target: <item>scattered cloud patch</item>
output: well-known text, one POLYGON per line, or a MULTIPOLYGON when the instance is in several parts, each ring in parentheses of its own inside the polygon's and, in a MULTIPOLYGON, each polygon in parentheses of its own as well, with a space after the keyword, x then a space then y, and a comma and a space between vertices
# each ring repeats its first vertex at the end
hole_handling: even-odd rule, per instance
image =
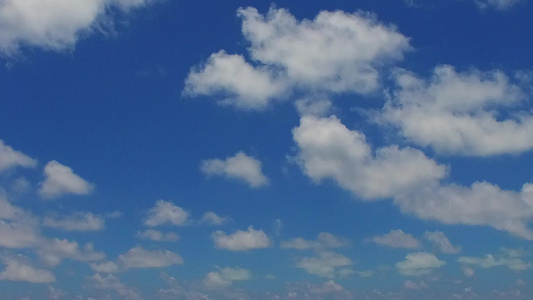
POLYGON ((461 247, 459 246, 453 246, 446 236, 441 232, 438 231, 434 232, 425 232, 424 237, 427 240, 433 244, 434 249, 435 249, 440 252, 447 254, 457 254, 461 252, 461 247))
POLYGON ((333 252, 327 251, 323 252, 319 252, 316 256, 303 258, 296 265, 297 268, 303 269, 309 273, 321 277, 328 278, 332 279, 336 277, 343 277, 343 275, 348 275, 354 272, 347 266, 351 266, 353 264, 351 260, 347 257, 341 254, 333 252))
POLYGON ((93 190, 94 186, 73 172, 71 168, 63 165, 56 161, 51 161, 46 164, 44 170, 45 180, 40 183, 39 194, 42 197, 46 199, 55 199, 67 194, 84 195, 90 194, 93 190))
POLYGON ((90 265, 91 268, 94 272, 99 273, 116 273, 120 271, 120 269, 118 265, 114 262, 110 261, 104 261, 106 262, 92 263, 90 265))
POLYGON ((243 152, 239 152, 231 157, 226 158, 225 160, 217 159, 211 159, 202 161, 201 166, 201 171, 205 174, 209 176, 217 175, 240 180, 246 182, 252 187, 257 188, 268 184, 269 180, 262 172, 261 161, 247 155, 243 152))
POLYGON ((21 259, 4 257, 2 260, 2 264, 6 265, 4 270, 0 274, 0 280, 17 281, 27 282, 34 283, 49 283, 57 281, 55 277, 49 270, 36 268, 28 263, 21 259))
POLYGON ((397 196, 394 200, 403 212, 413 214, 422 219, 435 220, 445 224, 487 225, 499 230, 506 231, 516 236, 533 241, 533 233, 527 225, 533 216, 533 184, 524 184, 520 192, 504 190, 497 186, 486 182, 477 182, 468 187, 451 184, 437 187, 425 187, 417 190, 408 195, 397 196))
POLYGON ((70 259, 76 261, 88 262, 104 260, 106 255, 102 252, 94 250, 92 243, 88 243, 81 247, 79 245, 76 241, 70 241, 66 239, 62 239, 54 238, 55 239, 43 240, 35 251, 43 262, 50 266, 57 266, 65 259, 70 259))
POLYGON ((393 248, 416 249, 420 248, 422 245, 420 241, 415 238, 410 234, 405 233, 401 230, 391 230, 391 232, 380 236, 376 236, 371 239, 376 244, 384 246, 393 248))
POLYGON ((511 8, 520 2, 522 0, 474 0, 475 4, 481 9, 486 9, 490 8, 498 10, 506 10, 511 8))
POLYGON ((433 270, 441 267, 446 264, 445 262, 440 260, 433 254, 425 252, 415 252, 407 255, 403 261, 396 263, 396 267, 400 274, 408 276, 416 276, 428 274, 432 272, 433 270))
POLYGON ((230 218, 226 216, 222 217, 211 211, 204 213, 200 221, 201 224, 213 225, 214 226, 222 225, 229 222, 230 218))
POLYGON ((118 260, 121 266, 126 269, 137 268, 160 268, 183 263, 183 259, 177 254, 167 250, 164 251, 160 250, 146 250, 140 247, 134 247, 127 252, 123 254, 119 255, 118 260))
MULTIPOLYGON (((34 159, 26 155, 21 152, 15 150, 10 146, 5 144, 3 140, 0 140, 0 172, 3 172, 11 168, 18 166, 28 168, 37 166, 37 161, 34 159)), ((0 5, 0 12, 1 10, 1 3, 0 5)))
POLYGON ((149 209, 146 217, 144 220, 144 225, 152 227, 167 224, 177 225, 178 226, 185 225, 189 219, 189 213, 178 206, 171 202, 162 200, 158 200, 153 208, 149 209))
POLYGON ((458 262, 465 266, 484 268, 484 269, 496 267, 504 266, 514 271, 524 271, 533 268, 533 264, 525 261, 522 258, 523 254, 522 251, 509 249, 502 249, 498 255, 487 254, 483 257, 468 257, 464 256, 458 258, 458 262))
POLYGON ((330 233, 324 232, 320 233, 315 241, 310 240, 306 240, 302 238, 296 238, 289 240, 280 242, 280 248, 290 249, 305 250, 311 249, 319 251, 322 250, 339 248, 348 246, 350 244, 347 238, 340 237, 336 236, 330 233))
POLYGON ((72 215, 68 216, 61 217, 51 216, 46 216, 43 220, 43 226, 59 229, 65 231, 100 231, 105 229, 105 219, 102 217, 94 214, 90 212, 77 212, 72 215))
POLYGON ((145 240, 158 241, 162 242, 165 241, 174 242, 179 240, 179 236, 176 233, 172 232, 162 232, 157 230, 149 229, 147 230, 141 231, 137 233, 137 237, 138 237, 145 240))
POLYGON ((270 247, 271 242, 269 237, 261 230, 256 230, 250 225, 246 231, 239 230, 232 234, 227 234, 221 231, 217 231, 212 234, 212 238, 215 244, 216 248, 225 249, 232 251, 245 251, 255 249, 267 248, 270 247))
POLYGON ((251 279, 252 275, 250 271, 242 268, 237 267, 235 268, 227 267, 225 268, 219 268, 219 270, 215 272, 209 272, 204 279, 203 283, 208 289, 212 289, 225 288, 231 286, 234 281, 243 281, 251 279))
POLYGON ((87 279, 87 280, 92 287, 99 290, 112 291, 116 293, 124 299, 139 300, 143 299, 137 291, 133 288, 122 283, 119 278, 112 274, 102 275, 97 273, 92 276, 87 279))

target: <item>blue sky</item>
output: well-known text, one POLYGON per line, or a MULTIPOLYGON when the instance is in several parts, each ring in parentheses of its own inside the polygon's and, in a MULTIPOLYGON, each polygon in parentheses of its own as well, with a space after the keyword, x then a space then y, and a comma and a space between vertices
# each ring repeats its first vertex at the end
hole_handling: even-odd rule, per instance
POLYGON ((0 248, 0 290, 2 299, 527 299, 532 298, 533 212, 533 121, 531 100, 533 96, 533 45, 529 37, 533 7, 529 0, 261 1, 65 0, 31 1, 9 0, 0 2, 0 248))

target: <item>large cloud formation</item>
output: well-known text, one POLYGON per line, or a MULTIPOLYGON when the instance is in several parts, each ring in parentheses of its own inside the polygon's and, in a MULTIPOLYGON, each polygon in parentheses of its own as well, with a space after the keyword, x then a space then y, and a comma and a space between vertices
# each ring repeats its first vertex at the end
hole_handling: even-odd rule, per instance
POLYGON ((223 51, 213 54, 205 64, 192 69, 186 81, 184 93, 193 96, 204 95, 209 96, 222 95, 221 103, 244 109, 261 109, 268 105, 271 100, 285 97, 294 89, 308 92, 353 93, 367 94, 376 90, 379 85, 379 69, 391 61, 401 60, 405 52, 410 49, 409 39, 398 32, 395 27, 382 24, 371 14, 363 12, 349 13, 338 11, 322 11, 312 20, 297 21, 287 10, 271 8, 265 16, 258 13, 254 7, 238 9, 238 15, 242 20, 242 31, 245 38, 250 42, 249 53, 255 63, 247 62, 243 56, 228 54, 223 51))

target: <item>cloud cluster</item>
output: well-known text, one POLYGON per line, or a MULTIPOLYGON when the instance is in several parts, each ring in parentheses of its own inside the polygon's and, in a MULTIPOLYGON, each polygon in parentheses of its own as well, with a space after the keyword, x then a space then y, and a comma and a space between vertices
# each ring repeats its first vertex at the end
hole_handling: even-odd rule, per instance
POLYGON ((328 178, 334 179, 340 186, 352 192, 359 197, 366 200, 370 200, 395 196, 423 186, 434 186, 436 182, 446 175, 446 167, 439 165, 420 151, 412 148, 400 148, 396 146, 390 146, 378 149, 374 153, 366 141, 365 134, 348 129, 335 115, 328 118, 319 118, 311 116, 305 116, 300 119, 300 126, 293 129, 293 137, 299 149, 297 159, 304 173, 316 182, 328 178))
POLYGON ((484 72, 477 70, 458 72, 451 66, 443 65, 435 68, 432 76, 429 80, 422 79, 405 70, 398 70, 393 77, 398 87, 389 95, 390 99, 377 119, 379 123, 392 125, 398 128, 402 136, 421 146, 429 146, 439 153, 478 156, 485 156, 509 153, 518 153, 533 149, 533 115, 528 111, 521 108, 526 96, 520 87, 511 83, 509 78, 499 70, 484 72), (506 109, 506 114, 501 113, 499 109, 506 109))
POLYGON ((46 216, 43 220, 43 224, 44 226, 58 229, 66 231, 99 231, 105 229, 105 218, 101 216, 94 214, 90 212, 77 212, 73 214, 68 216, 46 216))
POLYGON ((0 3, 0 50, 0 54, 9 56, 17 53, 22 46, 36 47, 55 51, 73 48, 80 37, 96 30, 110 20, 111 14, 109 13, 110 8, 116 8, 124 12, 136 7, 142 7, 153 0, 51 0, 44 1, 36 0, 19 1, 15 0, 5 0, 0 3))
POLYGON ((250 42, 249 53, 255 64, 245 61, 244 56, 227 54, 223 51, 213 54, 205 64, 192 69, 185 83, 184 93, 192 96, 203 95, 211 96, 222 95, 223 99, 221 103, 245 109, 261 109, 267 106, 272 99, 283 98, 293 90, 338 93, 358 93, 365 94, 375 91, 379 85, 379 69, 390 62, 402 59, 404 52, 410 50, 409 39, 397 32, 396 28, 379 23, 374 15, 365 12, 347 13, 340 11, 322 11, 312 20, 297 21, 287 10, 271 8, 266 15, 262 15, 253 7, 238 9, 238 15, 242 20, 242 30, 244 37, 250 42))

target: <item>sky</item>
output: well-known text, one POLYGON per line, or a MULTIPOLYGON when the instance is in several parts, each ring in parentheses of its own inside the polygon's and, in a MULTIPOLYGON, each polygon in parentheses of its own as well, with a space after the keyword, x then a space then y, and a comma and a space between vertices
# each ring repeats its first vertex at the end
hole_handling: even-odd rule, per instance
POLYGON ((301 1, 61 0, 0 0, 0 289, 1 299, 176 299, 325 300, 526 299, 533 298, 533 120, 533 43, 531 39, 533 4, 527 0, 357 0, 301 1))

